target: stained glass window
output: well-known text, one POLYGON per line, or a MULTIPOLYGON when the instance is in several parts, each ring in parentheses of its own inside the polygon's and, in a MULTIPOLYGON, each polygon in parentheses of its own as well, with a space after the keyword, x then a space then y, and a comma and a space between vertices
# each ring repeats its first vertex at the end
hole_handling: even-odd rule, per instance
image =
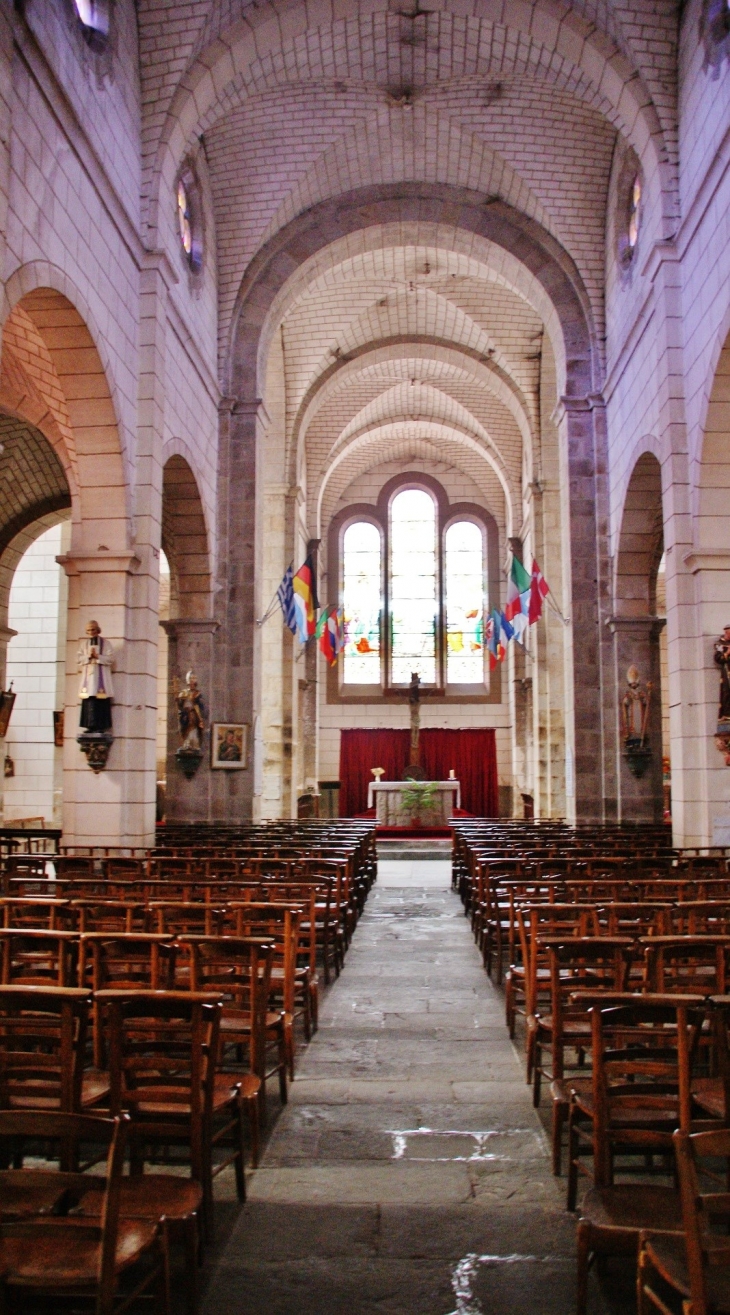
POLYGON ((390 596, 391 680, 394 685, 409 685, 413 671, 419 673, 423 684, 436 684, 437 566, 436 541, 436 509, 433 498, 422 489, 406 489, 395 497, 391 505, 390 544, 390 596))
POLYGON ((190 256, 192 251, 192 219, 189 201, 184 183, 182 179, 178 182, 177 191, 177 204, 180 239, 186 255, 190 256))
POLYGON ((86 39, 91 47, 96 50, 103 50, 108 40, 110 28, 110 7, 109 0, 75 0, 75 7, 86 39))
POLYGON ((345 684, 381 684, 380 635, 381 589, 381 539, 379 529, 370 522, 361 521, 351 524, 345 531, 343 538, 343 595, 345 638, 343 661, 343 680, 345 684))
POLYGON ((445 537, 446 652, 448 684, 481 684, 484 680, 484 577, 482 532, 476 524, 470 521, 457 521, 447 529, 445 537))
POLYGON ((629 201, 628 236, 629 251, 632 253, 637 244, 639 231, 641 198, 642 190, 640 177, 637 175, 634 179, 631 190, 629 201))
POLYGON ((176 204, 179 235, 184 255, 193 273, 197 274, 202 267, 203 247, 201 219, 201 207, 199 189, 192 166, 189 162, 184 168, 176 186, 176 204))

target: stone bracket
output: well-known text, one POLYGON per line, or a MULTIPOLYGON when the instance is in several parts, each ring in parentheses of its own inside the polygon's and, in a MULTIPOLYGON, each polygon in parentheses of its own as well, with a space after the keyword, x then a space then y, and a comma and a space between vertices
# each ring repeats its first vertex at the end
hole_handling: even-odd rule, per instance
POLYGON ((109 732, 82 732, 76 737, 81 751, 86 756, 88 764, 96 775, 105 769, 110 749, 115 737, 109 732))

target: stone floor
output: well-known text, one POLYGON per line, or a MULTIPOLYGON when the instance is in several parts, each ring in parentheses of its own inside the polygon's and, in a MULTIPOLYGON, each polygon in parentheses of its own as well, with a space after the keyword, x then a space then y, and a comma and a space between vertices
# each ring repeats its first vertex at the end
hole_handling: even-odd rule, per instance
MULTIPOLYGON (((511 1046, 505 1030, 502 996, 487 979, 456 896, 448 889, 449 864, 436 861, 423 864, 384 862, 340 976, 322 1004, 319 1032, 301 1058, 289 1103, 273 1129, 261 1167, 250 1177, 246 1207, 217 1203, 218 1242, 207 1270, 202 1315, 512 1315, 566 1315, 574 1309, 574 1222, 564 1211, 564 1181, 552 1179, 544 1128, 532 1108, 523 1073, 521 1050, 511 1046)), ((610 1269, 600 1285, 592 1278, 590 1315, 633 1311, 630 1274, 610 1269)))

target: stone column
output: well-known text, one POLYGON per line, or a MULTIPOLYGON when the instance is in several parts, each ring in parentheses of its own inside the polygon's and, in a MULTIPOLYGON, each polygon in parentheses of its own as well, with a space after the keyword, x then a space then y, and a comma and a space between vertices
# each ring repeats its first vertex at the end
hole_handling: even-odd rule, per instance
MULTIPOLYGON (((685 569, 692 573, 697 621, 694 649, 696 666, 693 699, 690 707, 681 710, 684 731, 681 752, 681 815, 684 841, 687 845, 698 844, 727 843, 723 837, 730 834, 730 770, 714 741, 719 707, 720 672, 714 661, 714 644, 730 618, 727 590, 730 573, 730 551, 721 547, 686 553, 683 563, 685 569)), ((672 738, 672 806, 674 815, 675 742, 672 738)))
MULTIPOLYGON (((559 431, 563 469, 567 471, 570 536, 570 593, 563 596, 569 602, 571 637, 566 646, 566 745, 566 765, 574 743, 574 758, 566 776, 574 778, 575 818, 580 821, 600 821, 615 818, 617 796, 615 726, 611 713, 612 667, 611 638, 606 623, 610 615, 610 577, 607 535, 606 441, 605 410, 601 396, 562 397, 553 417, 559 431)), ((565 799, 569 818, 572 814, 571 796, 565 799)))
POLYGON ((617 741, 619 748, 619 818, 623 821, 656 822, 663 820, 661 681, 659 637, 665 621, 655 616, 611 617, 610 628, 614 638, 616 704, 615 711, 617 741), (632 665, 638 669, 642 685, 652 684, 647 725, 647 741, 652 757, 643 775, 638 778, 632 773, 624 751, 623 700, 627 685, 627 670, 632 665))
MULTIPOLYGON (((222 720, 212 716, 211 694, 213 687, 213 637, 220 626, 216 620, 179 618, 160 622, 168 637, 168 746, 167 750, 165 816, 168 821, 211 820, 212 779, 210 750, 211 720, 222 720), (175 679, 182 687, 188 670, 194 670, 206 709, 206 731, 203 737, 203 758, 194 776, 188 781, 175 757, 180 742, 178 712, 173 693, 175 679)), ((248 759, 250 765, 252 753, 251 732, 249 732, 248 759)))
POLYGON ((72 551, 58 558, 69 579, 68 628, 67 636, 63 794, 63 826, 65 843, 81 845, 148 846, 154 834, 154 814, 156 673, 145 670, 145 644, 139 642, 137 631, 138 614, 134 604, 140 560, 135 554, 82 554, 72 551), (105 770, 95 774, 77 744, 79 714, 77 648, 90 618, 97 620, 114 650, 113 742, 105 770))
MULTIPOLYGON (((215 615, 218 627, 213 640, 213 672, 210 694, 210 717, 217 722, 239 722, 247 725, 249 738, 254 736, 254 642, 256 611, 256 478, 258 430, 267 423, 263 405, 259 400, 247 401, 225 398, 220 407, 219 479, 218 484, 219 544, 215 615)), ((245 771, 213 772, 211 780, 211 812, 213 820, 242 820, 252 817, 254 772, 251 762, 245 771)))

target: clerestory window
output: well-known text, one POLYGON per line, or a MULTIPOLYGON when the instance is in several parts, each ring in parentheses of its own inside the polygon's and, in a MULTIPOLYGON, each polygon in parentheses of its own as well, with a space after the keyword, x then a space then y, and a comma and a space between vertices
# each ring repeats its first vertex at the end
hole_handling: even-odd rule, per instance
POLYGON ((477 507, 450 507, 444 491, 431 480, 427 483, 406 482, 387 491, 375 507, 359 507, 341 515, 330 546, 339 560, 339 600, 344 610, 345 648, 336 674, 341 694, 377 697, 381 692, 405 690, 413 672, 418 672, 423 687, 443 691, 444 695, 485 697, 490 687, 485 655, 485 617, 488 604, 488 525, 494 521, 477 507))

